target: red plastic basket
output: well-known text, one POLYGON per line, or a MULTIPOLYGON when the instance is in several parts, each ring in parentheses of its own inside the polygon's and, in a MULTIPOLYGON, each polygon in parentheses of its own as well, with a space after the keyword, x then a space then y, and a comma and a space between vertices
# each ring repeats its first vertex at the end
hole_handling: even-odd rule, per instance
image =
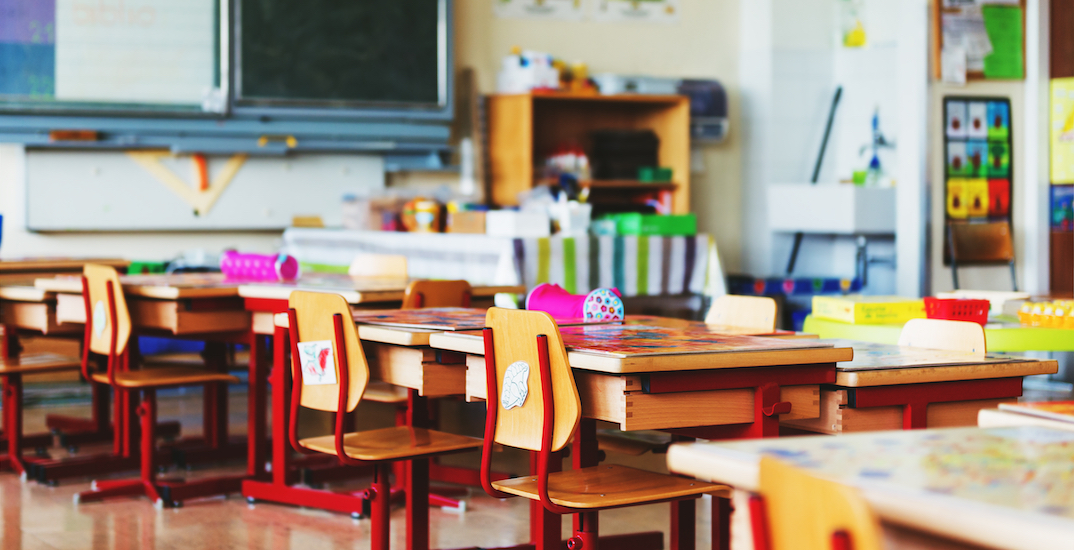
POLYGON ((924 301, 926 316, 931 319, 938 319, 974 322, 983 326, 987 323, 990 304, 989 300, 975 299, 943 299, 925 296, 924 301))

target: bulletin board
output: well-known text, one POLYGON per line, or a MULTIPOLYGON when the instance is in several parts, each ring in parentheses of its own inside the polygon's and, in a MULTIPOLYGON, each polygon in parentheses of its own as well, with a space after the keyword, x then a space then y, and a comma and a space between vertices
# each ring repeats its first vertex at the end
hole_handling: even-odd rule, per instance
POLYGON ((942 78, 942 54, 946 38, 959 33, 950 31, 959 23, 959 19, 966 9, 980 7, 992 52, 984 57, 984 67, 967 67, 966 76, 967 80, 992 79, 1023 80, 1025 76, 1025 0, 932 0, 933 62, 934 77, 938 79, 942 78), (949 25, 945 33, 945 22, 949 25))
MULTIPOLYGON (((1000 97, 964 97, 946 96, 943 103, 945 126, 944 141, 945 220, 944 235, 949 224, 976 221, 1006 221, 1011 227, 1013 186, 1013 135, 1011 123, 1011 108, 1009 99, 1000 97)), ((950 262, 947 240, 945 238, 944 263, 950 262)))

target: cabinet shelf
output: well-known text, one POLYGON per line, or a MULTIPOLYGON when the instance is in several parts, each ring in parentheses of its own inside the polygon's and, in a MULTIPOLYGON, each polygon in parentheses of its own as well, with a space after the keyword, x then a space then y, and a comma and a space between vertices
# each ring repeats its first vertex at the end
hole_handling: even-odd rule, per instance
POLYGON ((607 191, 617 191, 625 194, 649 192, 664 192, 672 213, 689 213, 689 153, 689 99, 683 96, 614 95, 536 94, 495 95, 488 97, 484 114, 492 203, 502 206, 518 205, 518 194, 542 183, 533 169, 565 145, 575 146, 587 151, 591 150, 591 134, 603 130, 651 130, 659 138, 658 165, 672 169, 676 182, 642 182, 634 180, 598 180, 581 184, 607 197, 607 191))

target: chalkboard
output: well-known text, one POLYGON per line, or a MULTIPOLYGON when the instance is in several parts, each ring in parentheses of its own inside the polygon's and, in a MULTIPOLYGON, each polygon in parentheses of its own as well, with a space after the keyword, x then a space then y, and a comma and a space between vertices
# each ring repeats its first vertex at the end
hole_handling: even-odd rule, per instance
POLYGON ((447 0, 399 0, 377 1, 329 0, 240 0, 237 21, 237 59, 236 100, 239 105, 353 108, 414 109, 443 109, 447 101, 447 0))

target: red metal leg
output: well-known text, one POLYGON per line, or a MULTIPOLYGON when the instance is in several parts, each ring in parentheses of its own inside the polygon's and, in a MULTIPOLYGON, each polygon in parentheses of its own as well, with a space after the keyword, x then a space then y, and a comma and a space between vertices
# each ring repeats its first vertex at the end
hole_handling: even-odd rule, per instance
POLYGON ((12 374, 3 378, 3 407, 4 429, 8 444, 7 456, 11 469, 22 476, 26 470, 22 458, 22 379, 21 374, 12 374))
POLYGON ((248 377, 249 381, 248 392, 248 461, 247 476, 256 479, 264 479, 266 475, 266 463, 265 448, 267 432, 265 416, 267 380, 262 366, 261 347, 264 339, 251 331, 249 335, 249 366, 248 377))
POLYGON ((751 527, 755 550, 771 550, 770 532, 765 503, 763 498, 759 495, 752 495, 749 500, 751 527))
POLYGON ((712 530, 711 539, 713 548, 721 550, 730 550, 730 523, 732 508, 730 499, 713 495, 712 500, 712 514, 711 521, 712 530))
MULTIPOLYGON (((407 471, 406 500, 407 524, 407 550, 429 550, 429 459, 417 459, 404 462, 407 471)), ((386 476, 389 468, 385 467, 383 471, 386 476)))
POLYGON ((371 507, 371 550, 389 550, 390 542, 390 499, 389 467, 385 465, 377 465, 371 492, 372 496, 371 507))

